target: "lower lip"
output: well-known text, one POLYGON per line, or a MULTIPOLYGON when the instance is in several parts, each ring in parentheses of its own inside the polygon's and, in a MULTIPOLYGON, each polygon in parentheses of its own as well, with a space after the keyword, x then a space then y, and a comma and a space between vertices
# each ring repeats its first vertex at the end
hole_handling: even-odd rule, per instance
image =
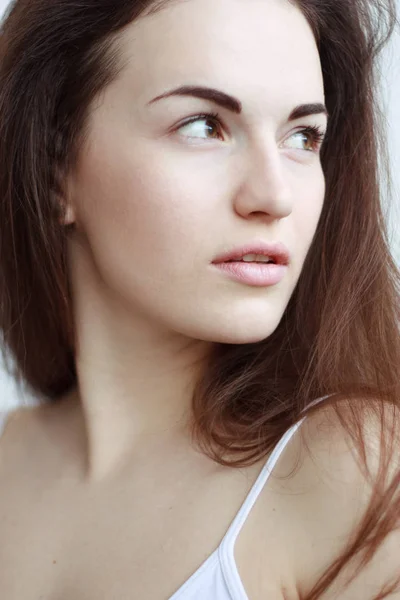
POLYGON ((265 263, 227 262, 223 263, 214 263, 215 266, 233 279, 245 284, 257 287, 263 287, 275 285, 282 281, 287 271, 287 266, 265 263))

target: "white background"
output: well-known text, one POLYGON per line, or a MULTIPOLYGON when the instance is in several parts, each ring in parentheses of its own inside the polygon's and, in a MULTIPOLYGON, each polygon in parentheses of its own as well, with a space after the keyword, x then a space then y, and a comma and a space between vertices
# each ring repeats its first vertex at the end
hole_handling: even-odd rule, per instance
MULTIPOLYGON (((400 162, 400 42, 400 34, 398 30, 392 40, 391 44, 386 50, 383 56, 382 67, 382 100, 385 110, 390 148, 393 181, 394 185, 393 189, 394 199, 390 220, 390 226, 392 234, 393 253, 400 265, 400 162)), ((35 401, 26 394, 19 395, 13 383, 0 366, 0 410, 23 403, 31 403, 35 401)), ((0 17, 8 4, 8 0, 0 0, 0 17)), ((400 15, 400 0, 398 0, 399 13, 400 15)))

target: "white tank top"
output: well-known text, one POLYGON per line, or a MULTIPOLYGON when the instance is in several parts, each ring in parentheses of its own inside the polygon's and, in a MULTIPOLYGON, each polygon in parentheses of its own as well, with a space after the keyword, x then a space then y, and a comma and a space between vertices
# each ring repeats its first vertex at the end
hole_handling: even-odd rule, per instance
MULTIPOLYGON (((235 542, 251 510, 268 479, 272 471, 283 451, 305 419, 305 417, 287 431, 278 443, 269 457, 224 537, 218 547, 169 599, 170 600, 222 600, 249 600, 241 580, 234 557, 234 548, 235 542)), ((0 437, 3 430, 10 411, 0 414, 0 437)), ((312 404, 322 401, 329 395, 312 402, 312 404)))

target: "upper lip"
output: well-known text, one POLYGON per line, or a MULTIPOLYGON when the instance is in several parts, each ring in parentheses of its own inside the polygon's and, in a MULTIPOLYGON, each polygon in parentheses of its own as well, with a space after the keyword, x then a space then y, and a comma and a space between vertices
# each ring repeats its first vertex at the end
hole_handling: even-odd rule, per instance
POLYGON ((266 243, 264 242, 256 242, 252 243, 249 243, 243 246, 235 248, 217 257, 212 263, 216 264, 234 260, 240 260, 245 256, 251 254, 261 255, 270 257, 277 264, 284 265, 288 265, 290 261, 290 254, 288 248, 283 243, 279 242, 266 243))

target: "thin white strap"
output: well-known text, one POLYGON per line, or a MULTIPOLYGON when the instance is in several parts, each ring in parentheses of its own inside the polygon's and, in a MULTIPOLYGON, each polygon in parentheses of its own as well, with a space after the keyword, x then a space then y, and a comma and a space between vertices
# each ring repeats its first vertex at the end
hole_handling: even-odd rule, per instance
MULTIPOLYGON (((307 417, 305 416, 292 426, 283 436, 274 449, 245 500, 223 539, 222 545, 230 544, 232 548, 243 525, 256 501, 272 472, 277 462, 288 443, 307 417)), ((312 406, 321 402, 334 394, 329 394, 312 401, 308 406, 312 406)))
POLYGON ((232 548, 242 527, 264 486, 271 474, 277 462, 283 451, 295 433, 299 428, 305 419, 304 417, 287 431, 275 447, 246 498, 240 509, 228 530, 223 541, 224 546, 228 543, 232 548))
POLYGON ((327 398, 328 398, 335 395, 335 393, 332 393, 316 399, 311 402, 310 403, 302 412, 301 414, 308 408, 320 403, 327 398))
POLYGON ((288 430, 281 439, 276 446, 268 459, 245 501, 221 543, 219 547, 219 554, 221 566, 224 574, 224 578, 229 590, 232 600, 249 600, 238 571, 234 555, 234 548, 236 539, 247 517, 276 464, 283 451, 295 433, 302 424, 306 417, 302 419, 288 430))
MULTIPOLYGON (((218 549, 220 562, 224 575, 225 582, 228 587, 232 600, 249 600, 243 585, 236 563, 234 553, 235 542, 242 527, 253 506, 276 464, 283 451, 296 432, 307 418, 305 415, 301 420, 289 429, 280 440, 267 461, 246 499, 229 529, 222 541, 218 549)), ((311 406, 324 400, 334 394, 329 394, 310 403, 311 406)))

